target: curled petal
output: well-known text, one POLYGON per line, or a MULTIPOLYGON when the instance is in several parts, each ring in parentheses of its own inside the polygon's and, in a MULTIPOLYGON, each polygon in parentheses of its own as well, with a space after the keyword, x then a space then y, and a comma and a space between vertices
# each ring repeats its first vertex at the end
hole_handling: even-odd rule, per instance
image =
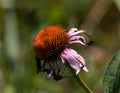
POLYGON ((74 33, 75 31, 79 31, 78 30, 77 28, 72 28, 68 31, 68 35, 70 35, 74 33))
POLYGON ((83 45, 87 45, 87 42, 86 42, 84 37, 77 34, 85 32, 84 30, 79 30, 75 28, 72 28, 68 33, 68 40, 69 38, 68 42, 69 44, 76 43, 81 43, 83 45))
POLYGON ((87 68, 86 67, 85 65, 82 69, 87 72, 89 72, 87 68))
POLYGON ((66 55, 62 54, 62 57, 64 57, 72 68, 76 70, 76 75, 79 73, 81 68, 78 61, 72 56, 70 55, 66 55))
POLYGON ((57 60, 56 63, 58 69, 60 69, 61 66, 59 60, 57 60))
POLYGON ((65 58, 60 55, 60 57, 62 61, 63 65, 65 62, 65 58))
POLYGON ((87 42, 86 42, 84 37, 80 36, 74 36, 69 38, 69 43, 68 41, 69 44, 76 43, 81 43, 83 45, 87 45, 87 42))
POLYGON ((74 37, 70 37, 69 40, 70 41, 78 40, 83 36, 72 36, 74 37))
POLYGON ((48 72, 47 79, 50 79, 52 76, 54 71, 52 69, 49 74, 48 72))
POLYGON ((76 74, 78 74, 81 69, 82 69, 87 72, 88 72, 87 68, 85 66, 85 61, 83 57, 78 54, 75 50, 71 49, 67 49, 69 48, 65 49, 63 53, 62 52, 61 56, 64 60, 68 60, 67 61, 70 65, 72 68, 76 70, 76 74))
POLYGON ((71 54, 74 55, 75 58, 79 60, 79 62, 83 64, 84 66, 85 64, 85 62, 84 58, 80 55, 74 50, 69 48, 69 50, 67 47, 66 51, 70 51, 71 54))
POLYGON ((76 40, 74 41, 70 41, 69 44, 75 43, 79 43, 83 45, 85 45, 88 43, 84 42, 80 41, 82 40, 76 40))
POLYGON ((66 48, 68 49, 65 49, 63 53, 61 55, 64 60, 68 60, 67 61, 70 65, 72 68, 76 70, 76 74, 78 74, 81 69, 87 72, 88 72, 88 71, 85 65, 85 61, 83 57, 78 54, 75 50, 68 48, 70 49, 66 48))
POLYGON ((72 36, 77 35, 86 31, 82 30, 77 30, 79 31, 75 31, 75 32, 70 35, 72 36))
POLYGON ((67 33, 68 37, 73 37, 71 36, 77 35, 84 32, 87 33, 83 30, 79 30, 76 28, 72 28, 68 31, 68 35, 67 33))
POLYGON ((84 37, 82 36, 80 36, 76 35, 78 36, 73 36, 69 38, 69 41, 82 40, 80 41, 86 42, 84 37))

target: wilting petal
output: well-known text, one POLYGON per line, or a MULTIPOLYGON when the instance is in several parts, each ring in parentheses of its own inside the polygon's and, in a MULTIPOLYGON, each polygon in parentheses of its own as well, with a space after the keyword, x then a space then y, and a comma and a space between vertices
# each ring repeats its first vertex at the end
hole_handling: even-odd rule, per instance
POLYGON ((72 28, 68 31, 68 35, 70 35, 74 33, 75 31, 79 31, 78 30, 77 28, 72 28))
POLYGON ((62 61, 63 65, 65 62, 65 58, 60 55, 60 57, 62 61))
POLYGON ((70 48, 68 49, 67 47, 66 51, 70 51, 71 54, 74 55, 75 58, 79 60, 79 62, 83 64, 84 65, 85 65, 85 61, 83 57, 80 55, 74 50, 70 48))
POLYGON ((79 40, 74 40, 76 41, 70 41, 69 44, 75 43, 79 43, 83 45, 84 45, 88 44, 79 40))
POLYGON ((59 60, 57 58, 56 64, 58 69, 60 69, 61 66, 59 60))
POLYGON ((82 36, 75 35, 77 36, 73 36, 69 37, 69 43, 68 41, 69 44, 76 43, 81 43, 83 45, 87 45, 87 42, 86 42, 84 37, 82 36))
POLYGON ((47 79, 50 79, 52 77, 53 71, 52 69, 49 74, 48 72, 47 79))
POLYGON ((66 59, 67 61, 70 65, 70 66, 76 70, 76 74, 78 74, 81 68, 84 67, 84 63, 85 63, 83 58, 73 50, 71 49, 67 49, 69 48, 65 49, 63 53, 61 54, 62 58, 66 59))
POLYGON ((87 72, 88 72, 88 71, 85 65, 85 61, 83 57, 78 54, 75 50, 68 48, 67 47, 61 55, 64 60, 66 59, 67 61, 70 65, 70 66, 76 70, 76 74, 78 74, 80 70, 81 69, 82 69, 87 72))
POLYGON ((68 38, 69 37, 80 34, 81 33, 86 32, 83 30, 78 30, 77 28, 73 28, 69 30, 67 36, 68 34, 68 38))
POLYGON ((68 49, 72 52, 70 53, 73 54, 76 59, 80 62, 80 66, 84 71, 89 72, 85 65, 85 61, 83 57, 76 52, 76 51, 72 49, 68 49))
POLYGON ((81 40, 82 42, 86 42, 84 37, 83 36, 75 35, 77 36, 73 36, 69 38, 69 41, 81 40))
POLYGON ((87 72, 89 72, 87 68, 86 67, 85 65, 82 69, 87 72))
POLYGON ((73 36, 69 38, 69 41, 73 41, 78 40, 82 37, 80 36, 73 36))
POLYGON ((72 56, 68 54, 69 55, 62 54, 62 57, 64 57, 72 68, 76 70, 76 76, 78 74, 81 68, 78 61, 73 57, 72 56))
POLYGON ((85 32, 84 30, 80 30, 78 31, 73 32, 75 33, 70 34, 70 36, 78 35, 79 34, 85 32))

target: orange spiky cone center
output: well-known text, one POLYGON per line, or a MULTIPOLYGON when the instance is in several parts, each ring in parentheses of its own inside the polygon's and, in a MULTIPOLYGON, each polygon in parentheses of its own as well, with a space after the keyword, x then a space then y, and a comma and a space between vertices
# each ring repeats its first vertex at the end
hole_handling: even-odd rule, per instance
POLYGON ((61 53, 65 48, 67 44, 68 40, 67 34, 65 29, 62 28, 57 26, 50 26, 48 27, 47 27, 38 32, 38 33, 34 39, 34 48, 37 55, 38 56, 41 58, 49 58, 54 57, 52 58, 59 56, 61 53))

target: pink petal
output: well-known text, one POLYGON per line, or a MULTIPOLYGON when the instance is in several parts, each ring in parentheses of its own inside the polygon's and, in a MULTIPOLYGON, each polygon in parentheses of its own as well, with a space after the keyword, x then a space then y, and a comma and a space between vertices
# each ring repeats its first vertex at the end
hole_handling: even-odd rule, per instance
POLYGON ((77 36, 73 36, 69 38, 69 41, 82 40, 80 41, 86 42, 84 37, 82 36, 81 36, 75 35, 77 36))
POLYGON ((74 32, 78 30, 77 28, 72 28, 68 31, 68 35, 70 35, 74 33, 74 32))
POLYGON ((79 43, 83 45, 85 45, 87 44, 79 40, 74 40, 76 41, 70 41, 69 44, 75 43, 79 43))
POLYGON ((82 62, 83 65, 85 65, 85 61, 83 57, 80 55, 74 50, 69 48, 69 51, 70 49, 72 56, 73 54, 75 58, 76 58, 81 62, 82 62))
POLYGON ((61 59, 63 64, 65 64, 65 58, 62 56, 60 56, 61 59))
POLYGON ((81 68, 78 62, 77 63, 77 59, 76 61, 72 56, 68 55, 66 55, 62 54, 62 55, 67 61, 72 68, 76 70, 76 75, 79 73, 81 68))
POLYGON ((83 57, 78 54, 75 50, 68 48, 67 47, 61 55, 64 60, 68 60, 67 61, 70 65, 72 68, 76 70, 76 74, 78 74, 81 69, 82 69, 87 72, 88 72, 88 70, 85 65, 85 61, 83 57))
POLYGON ((73 36, 69 38, 69 41, 79 40, 81 37, 82 36, 73 36))
POLYGON ((71 36, 69 39, 69 44, 76 43, 81 43, 82 45, 86 45, 87 44, 84 37, 82 36, 77 36, 79 35, 75 36, 71 36))
POLYGON ((84 30, 77 30, 79 31, 75 31, 75 32, 70 34, 70 36, 72 36, 85 32, 84 30))
POLYGON ((86 67, 85 65, 82 69, 87 72, 89 72, 87 68, 86 67))
POLYGON ((69 37, 82 33, 86 31, 82 30, 78 30, 77 28, 71 28, 68 32, 67 36, 68 35, 69 37))

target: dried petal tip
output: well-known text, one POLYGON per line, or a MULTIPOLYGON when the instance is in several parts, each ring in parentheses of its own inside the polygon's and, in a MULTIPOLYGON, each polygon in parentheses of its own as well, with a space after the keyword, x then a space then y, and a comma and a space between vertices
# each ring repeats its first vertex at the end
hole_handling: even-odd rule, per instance
POLYGON ((52 77, 53 71, 52 69, 49 74, 48 72, 47 79, 50 79, 52 77))
POLYGON ((89 72, 89 71, 86 67, 85 65, 82 69, 87 72, 89 72))
POLYGON ((94 42, 95 41, 90 41, 86 44, 88 45, 92 45, 94 42))

